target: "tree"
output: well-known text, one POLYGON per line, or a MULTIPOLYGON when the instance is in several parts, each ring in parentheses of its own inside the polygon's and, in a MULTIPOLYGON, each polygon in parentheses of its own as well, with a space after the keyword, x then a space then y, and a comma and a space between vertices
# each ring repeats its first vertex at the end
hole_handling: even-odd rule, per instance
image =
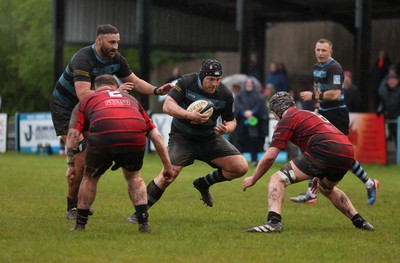
MULTIPOLYGON (((12 115, 16 112, 49 111, 49 105, 52 90, 54 86, 53 79, 53 56, 54 44, 52 36, 52 26, 51 22, 52 0, 0 0, 0 37, 1 41, 0 52, 2 55, 0 66, 0 96, 2 99, 2 111, 12 115)), ((139 52, 136 48, 120 47, 119 51, 126 57, 130 64, 131 69, 138 75, 139 66, 139 52)), ((170 63, 184 59, 180 57, 177 59, 170 53, 163 51, 154 51, 152 53, 152 64, 159 65, 166 63, 170 63)), ((66 46, 64 49, 64 66, 66 66, 73 54, 82 47, 77 46, 66 46)), ((135 94, 140 99, 140 94, 135 94)))
POLYGON ((3 39, 1 49, 7 63, 2 63, 0 85, 3 104, 3 111, 12 114, 17 111, 23 112, 32 111, 48 111, 49 107, 50 91, 52 86, 53 44, 51 36, 51 0, 3 0, 0 4, 0 12, 2 19, 2 25, 0 33, 3 39))

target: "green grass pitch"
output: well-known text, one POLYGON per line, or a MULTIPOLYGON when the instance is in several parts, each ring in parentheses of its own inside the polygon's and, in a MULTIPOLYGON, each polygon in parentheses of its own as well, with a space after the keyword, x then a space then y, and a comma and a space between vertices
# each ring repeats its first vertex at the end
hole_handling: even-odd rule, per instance
MULTIPOLYGON (((75 223, 65 219, 67 184, 65 177, 66 157, 54 156, 40 156, 11 152, 0 155, 0 262, 199 262, 203 263, 222 262, 398 262, 400 255, 400 168, 396 166, 364 165, 368 174, 382 182, 377 203, 367 208, 365 186, 349 172, 338 186, 347 193, 360 214, 375 226, 376 232, 365 232, 357 229, 321 195, 316 205, 303 205, 291 203, 289 197, 305 191, 306 183, 289 186, 286 190, 282 216, 284 231, 280 234, 249 234, 243 230, 263 223, 267 220, 267 178, 283 164, 278 162, 256 185, 245 192, 241 191, 242 178, 215 185, 210 189, 214 200, 214 208, 205 207, 200 200, 200 195, 192 186, 192 180, 213 170, 205 164, 198 162, 184 169, 174 183, 169 187, 160 201, 149 210, 152 233, 148 234, 139 233, 136 225, 127 223, 126 219, 133 211, 126 189, 126 185, 120 170, 113 172, 109 171, 100 179, 96 199, 93 205, 96 214, 90 218, 85 232, 78 233, 68 231, 75 223)), ((158 173, 162 165, 155 153, 146 155, 142 175, 147 185, 158 173)), ((255 170, 250 164, 249 176, 255 170)))

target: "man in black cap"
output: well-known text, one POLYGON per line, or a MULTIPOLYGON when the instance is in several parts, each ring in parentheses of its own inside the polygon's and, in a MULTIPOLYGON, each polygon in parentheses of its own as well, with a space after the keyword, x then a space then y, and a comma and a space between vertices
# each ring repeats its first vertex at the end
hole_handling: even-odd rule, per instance
MULTIPOLYGON (((209 190, 211 185, 241 177, 248 171, 248 165, 246 160, 236 148, 223 137, 224 134, 232 133, 236 126, 235 116, 233 110, 233 96, 230 90, 221 83, 222 75, 222 66, 217 60, 207 59, 201 65, 200 72, 183 75, 177 82, 175 86, 169 93, 163 106, 163 111, 173 117, 168 145, 168 149, 174 173, 173 177, 169 179, 163 177, 163 171, 155 178, 150 183, 147 187, 148 203, 148 209, 159 200, 167 187, 173 182, 183 168, 194 163, 194 160, 200 160, 207 163, 212 167, 217 169, 202 177, 193 180, 193 185, 201 193, 201 199, 207 206, 212 207, 213 203, 209 190), (195 111, 190 112, 186 110, 191 103, 201 99, 212 101, 214 110, 211 116, 195 111), (220 116, 222 120, 221 124, 217 121, 220 116)), ((133 223, 137 222, 136 215, 132 214, 127 220, 133 223)))

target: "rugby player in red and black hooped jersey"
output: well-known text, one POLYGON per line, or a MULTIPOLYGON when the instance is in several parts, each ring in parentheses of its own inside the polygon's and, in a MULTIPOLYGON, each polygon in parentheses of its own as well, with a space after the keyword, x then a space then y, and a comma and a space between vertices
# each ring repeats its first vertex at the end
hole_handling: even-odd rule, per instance
POLYGON ((270 146, 283 150, 289 140, 300 148, 301 152, 309 157, 318 161, 326 162, 331 168, 336 169, 348 170, 352 165, 354 154, 354 150, 352 145, 349 141, 347 137, 336 128, 325 118, 321 115, 314 113, 309 115, 310 111, 299 110, 295 107, 293 107, 288 109, 284 116, 276 127, 270 146))
POLYGON ((253 175, 243 180, 243 191, 252 186, 271 168, 280 151, 284 149, 289 140, 300 148, 303 153, 286 164, 277 172, 270 177, 268 189, 268 209, 267 224, 245 230, 249 232, 278 233, 282 231, 281 214, 284 195, 284 188, 292 184, 313 178, 312 192, 319 191, 332 202, 335 207, 352 221, 355 227, 365 230, 374 231, 374 227, 360 216, 344 192, 340 190, 336 186, 352 166, 354 155, 354 149, 347 137, 322 116, 317 113, 297 109, 293 98, 286 92, 278 92, 271 99, 269 103, 270 108, 278 122, 275 129, 271 144, 261 159, 253 175))
POLYGON ((168 179, 172 177, 173 173, 167 149, 160 134, 147 113, 136 99, 128 94, 117 91, 117 81, 110 75, 102 75, 95 79, 96 92, 88 95, 75 106, 71 117, 67 141, 68 163, 67 178, 74 177, 76 172, 74 162, 80 134, 84 132, 87 144, 84 176, 79 191, 76 224, 72 230, 83 230, 88 219, 89 210, 95 198, 97 183, 101 175, 113 165, 112 171, 121 167, 128 185, 128 192, 136 211, 140 231, 149 232, 146 187, 139 172, 142 167, 146 144, 146 136, 152 141, 161 160, 164 168, 162 174, 168 179))
MULTIPOLYGON (((114 75, 119 78, 122 82, 118 89, 121 92, 127 93, 131 90, 135 90, 140 93, 144 94, 165 95, 173 86, 168 83, 158 88, 139 78, 132 72, 127 61, 118 51, 120 36, 118 29, 111 25, 107 24, 98 26, 96 39, 94 44, 80 49, 71 59, 65 70, 57 82, 52 95, 50 106, 54 126, 57 135, 62 137, 65 143, 70 117, 73 109, 77 103, 87 95, 94 92, 94 79, 98 76, 107 74, 114 75)), ((84 155, 78 153, 76 163, 76 177, 68 179, 67 214, 67 219, 75 219, 76 215, 76 210, 77 196, 82 175, 83 169, 84 155)), ((84 151, 85 144, 81 137, 79 152, 84 151)))
MULTIPOLYGON (((307 101, 316 100, 316 111, 327 119, 338 129, 345 135, 349 135, 349 112, 347 107, 344 102, 344 75, 342 67, 337 61, 332 58, 333 48, 332 42, 326 39, 321 39, 317 41, 315 48, 315 55, 318 63, 314 67, 313 71, 314 85, 314 92, 308 91, 301 92, 300 96, 302 100, 307 101)), ((370 178, 357 160, 355 159, 350 171, 364 183, 367 190, 367 205, 372 205, 376 201, 378 189, 380 185, 378 180, 370 178)), ((317 200, 315 195, 310 191, 312 182, 308 181, 308 189, 306 193, 299 196, 290 198, 291 201, 298 203, 315 204, 317 200)))

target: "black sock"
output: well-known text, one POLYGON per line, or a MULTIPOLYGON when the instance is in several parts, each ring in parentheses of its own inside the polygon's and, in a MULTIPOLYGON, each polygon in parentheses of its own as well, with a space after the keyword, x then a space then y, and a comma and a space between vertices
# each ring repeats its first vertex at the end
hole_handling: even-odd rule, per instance
POLYGON ((351 220, 354 226, 358 228, 362 228, 363 226, 364 221, 365 221, 358 212, 357 214, 352 217, 351 220))
POLYGON ((86 225, 86 224, 88 220, 89 209, 79 209, 78 207, 77 211, 77 215, 76 222, 77 225, 86 225))
POLYGON ((148 222, 148 218, 147 205, 139 205, 135 206, 135 208, 136 212, 135 213, 138 220, 138 223, 141 224, 145 222, 148 222))
POLYGON ((203 177, 197 178, 198 182, 201 186, 208 187, 216 183, 217 183, 229 180, 222 176, 222 169, 218 169, 210 173, 203 177))
POLYGON ((257 151, 253 152, 255 151, 251 152, 251 161, 255 163, 259 162, 258 161, 258 152, 257 151))
POLYGON ((147 191, 148 205, 147 204, 148 209, 153 205, 160 199, 164 192, 165 191, 161 189, 155 184, 154 180, 152 180, 147 187, 147 191))
POLYGON ((275 212, 272 211, 268 212, 267 222, 268 221, 269 223, 269 221, 274 224, 280 223, 281 221, 281 215, 275 212))
POLYGON ((76 208, 77 206, 77 199, 73 199, 67 196, 67 211, 73 208, 76 208))

